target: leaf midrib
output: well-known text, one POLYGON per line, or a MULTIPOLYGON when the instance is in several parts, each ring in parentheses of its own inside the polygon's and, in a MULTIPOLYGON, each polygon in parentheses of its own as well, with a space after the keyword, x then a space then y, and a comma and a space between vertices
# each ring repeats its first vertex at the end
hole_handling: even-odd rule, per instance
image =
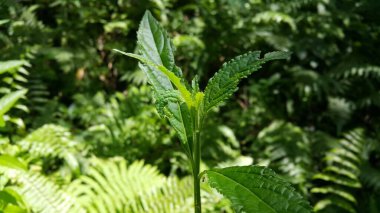
POLYGON ((230 180, 238 185, 240 185, 243 189, 247 191, 263 203, 270 209, 275 213, 278 212, 274 209, 268 204, 254 193, 245 186, 231 178, 221 173, 215 171, 209 170, 209 172, 214 173, 217 175, 218 175, 230 180))

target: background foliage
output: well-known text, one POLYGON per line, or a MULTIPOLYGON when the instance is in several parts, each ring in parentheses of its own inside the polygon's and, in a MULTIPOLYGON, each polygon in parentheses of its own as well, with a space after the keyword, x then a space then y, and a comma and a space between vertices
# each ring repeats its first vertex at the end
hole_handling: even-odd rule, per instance
MULTIPOLYGON (((145 10, 149 9, 168 30, 176 49, 176 59, 188 80, 198 75, 203 86, 224 62, 239 54, 254 50, 270 51, 283 50, 293 52, 291 60, 272 63, 243 82, 233 99, 217 110, 220 116, 209 115, 203 138, 204 152, 202 158, 204 167, 258 164, 268 166, 294 184, 319 212, 379 212, 380 186, 380 117, 377 113, 380 109, 380 19, 377 13, 380 9, 380 1, 372 0, 303 0, 290 2, 281 0, 126 0, 105 1, 87 0, 22 1, 1 0, 0 5, 0 71, 1 115, 5 125, 0 128, 0 162, 9 162, 0 167, 0 211, 17 208, 27 212, 85 211, 104 212, 187 212, 192 208, 191 184, 188 180, 189 168, 174 132, 158 115, 152 104, 146 78, 138 68, 136 62, 110 51, 115 48, 128 52, 135 51, 137 26, 145 10), (4 97, 18 91, 17 103, 5 105, 4 97), (126 190, 115 193, 115 189, 127 189, 133 181, 142 190, 126 190), (86 202, 95 199, 103 201, 98 203, 86 202)), ((206 212, 231 212, 229 203, 205 185, 202 194, 206 212)))

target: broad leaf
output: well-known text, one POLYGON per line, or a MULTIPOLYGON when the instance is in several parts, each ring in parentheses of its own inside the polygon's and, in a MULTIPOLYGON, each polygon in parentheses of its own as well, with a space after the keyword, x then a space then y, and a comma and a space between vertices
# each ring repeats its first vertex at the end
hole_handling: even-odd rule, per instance
POLYGON ((238 84, 241 79, 245 78, 253 72, 261 68, 261 65, 268 61, 272 60, 281 59, 285 59, 289 57, 289 53, 285 52, 274 52, 266 54, 263 58, 260 59, 260 51, 255 51, 239 56, 224 64, 220 70, 210 79, 208 84, 205 89, 204 106, 204 110, 205 112, 209 111, 212 107, 217 106, 231 96, 237 89, 238 84))
POLYGON ((231 201, 232 205, 236 212, 249 212, 272 213, 302 213, 311 212, 311 209, 308 203, 301 195, 294 191, 294 188, 288 183, 276 176, 274 172, 268 168, 256 166, 244 166, 242 167, 231 167, 220 169, 212 169, 204 172, 207 176, 208 181, 211 187, 216 188, 217 190, 231 201))

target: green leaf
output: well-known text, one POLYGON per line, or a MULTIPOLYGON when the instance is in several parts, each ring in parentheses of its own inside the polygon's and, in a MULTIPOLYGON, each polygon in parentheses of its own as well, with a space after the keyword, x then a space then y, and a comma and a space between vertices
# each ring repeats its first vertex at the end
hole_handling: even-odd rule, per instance
POLYGON ((165 117, 166 115, 164 108, 171 102, 176 102, 180 103, 184 102, 184 101, 178 92, 179 91, 168 90, 166 91, 156 91, 154 95, 156 99, 155 105, 156 103, 156 108, 161 117, 165 117))
POLYGON ((26 170, 27 168, 27 167, 24 163, 20 161, 16 158, 8 155, 1 155, 0 158, 0 166, 1 166, 13 169, 26 170))
POLYGON ((312 212, 309 204, 299 193, 295 192, 293 187, 288 183, 281 179, 271 170, 265 167, 253 166, 245 166, 241 167, 231 167, 220 169, 215 169, 207 170, 204 172, 207 176, 210 186, 217 189, 217 190, 231 201, 232 205, 236 212, 249 212, 272 213, 301 213, 312 212))
POLYGON ((191 157, 192 127, 192 121, 190 117, 190 113, 188 108, 194 105, 191 94, 181 82, 181 81, 178 77, 161 65, 154 64, 154 62, 150 61, 139 55, 128 53, 115 49, 114 50, 120 53, 139 60, 144 64, 140 64, 140 68, 147 70, 143 71, 149 76, 159 72, 169 79, 170 88, 165 89, 166 82, 161 82, 162 78, 158 78, 154 77, 150 81, 155 91, 154 95, 157 100, 156 108, 160 115, 165 115, 168 119, 170 123, 176 131, 188 156, 191 157), (170 81, 177 87, 178 91, 173 88, 170 81), (182 104, 181 97, 186 104, 182 104), (165 106, 167 110, 163 110, 163 106, 165 106), (179 96, 178 92, 182 95, 179 96))
POLYGON ((21 195, 16 192, 16 191, 9 187, 7 187, 2 191, 0 191, 0 212, 9 213, 26 213, 27 211, 24 206, 25 206, 24 201, 21 195))
POLYGON ((145 72, 151 85, 153 86, 155 90, 164 90, 173 89, 173 87, 168 76, 163 73, 163 67, 170 72, 174 73, 177 77, 181 77, 182 74, 179 68, 175 66, 174 57, 174 49, 166 31, 162 28, 149 11, 147 11, 144 16, 140 24, 139 29, 137 33, 138 43, 138 50, 141 56, 136 55, 132 54, 127 55, 138 59, 144 64, 140 64, 140 68, 145 72))
POLYGON ((13 92, 4 96, 0 99, 0 116, 4 115, 7 111, 9 111, 14 104, 24 95, 26 94, 27 90, 18 90, 20 91, 13 92))
POLYGON ((295 21, 292 17, 286 14, 281 12, 271 11, 264 11, 266 12, 261 12, 255 15, 255 16, 253 19, 254 22, 259 23, 275 24, 280 23, 285 23, 289 25, 294 32, 297 28, 295 21))
POLYGON ((265 54, 264 57, 264 61, 276 60, 287 59, 289 58, 291 53, 289 52, 277 51, 273 51, 275 52, 270 52, 265 54))
POLYGON ((0 74, 11 71, 20 67, 24 65, 25 65, 26 62, 21 60, 12 60, 8 61, 0 62, 0 74))
POLYGON ((171 125, 176 131, 182 143, 182 145, 190 159, 192 158, 191 152, 192 154, 193 128, 193 123, 190 112, 186 104, 185 103, 174 105, 176 104, 170 103, 167 108, 166 115, 171 125))
POLYGON ((222 67, 210 80, 205 90, 204 105, 204 111, 208 112, 211 108, 220 104, 232 95, 238 88, 238 84, 241 79, 245 78, 253 72, 261 68, 261 65, 268 61, 280 59, 285 59, 289 57, 290 53, 281 51, 277 52, 267 53, 264 58, 260 59, 260 51, 254 51, 237 57, 226 63, 222 67))
POLYGON ((174 73, 179 77, 182 76, 182 72, 175 66, 174 57, 174 49, 173 45, 168 36, 166 31, 162 28, 158 22, 152 15, 148 10, 146 12, 140 24, 139 29, 137 33, 138 43, 138 49, 140 54, 145 58, 155 63, 155 64, 162 65, 174 73))
POLYGON ((0 25, 2 25, 7 23, 11 20, 7 19, 3 19, 1 20, 0 21, 0 25))
POLYGON ((156 107, 159 114, 164 117, 167 117, 172 126, 176 131, 181 141, 186 141, 186 143, 181 143, 187 155, 190 156, 192 155, 192 137, 193 137, 191 133, 193 132, 192 126, 192 121, 189 110, 184 101, 178 92, 179 91, 172 91, 159 91, 155 92, 156 102, 156 107), (170 104, 175 102, 179 103, 179 107, 179 111, 171 107, 177 107, 178 105, 170 104), (172 115, 172 112, 179 112, 177 113, 172 115))
MULTIPOLYGON (((142 20, 137 34, 138 40, 138 50, 140 55, 130 53, 126 53, 118 50, 115 50, 123 54, 137 59, 140 61, 139 66, 147 76, 149 82, 157 93, 155 94, 161 94, 164 92, 176 92, 173 85, 177 88, 182 97, 186 103, 185 105, 179 101, 173 99, 166 104, 165 114, 168 118, 169 121, 176 131, 189 157, 191 157, 191 147, 189 144, 192 140, 192 120, 188 118, 191 116, 188 108, 194 105, 191 94, 187 89, 182 78, 182 71, 174 64, 174 49, 166 31, 162 28, 149 11, 147 11, 142 20)), ((163 111, 160 107, 159 111, 163 111)))
MULTIPOLYGON (((122 51, 115 49, 114 50, 120 53, 136 59, 140 61, 142 63, 152 68, 156 69, 160 72, 164 74, 174 85, 178 90, 181 94, 184 99, 189 106, 190 108, 193 104, 191 94, 187 89, 180 78, 173 73, 169 71, 166 67, 162 65, 156 64, 154 62, 147 59, 142 56, 136 54, 130 53, 126 53, 122 51)), ((165 89, 156 89, 156 91, 166 92, 171 91, 175 91, 172 89, 173 90, 165 89)))
POLYGON ((310 192, 312 193, 327 194, 334 194, 343 198, 355 204, 357 204, 357 202, 354 196, 346 191, 337 187, 333 186, 326 186, 324 187, 316 187, 312 188, 310 192))

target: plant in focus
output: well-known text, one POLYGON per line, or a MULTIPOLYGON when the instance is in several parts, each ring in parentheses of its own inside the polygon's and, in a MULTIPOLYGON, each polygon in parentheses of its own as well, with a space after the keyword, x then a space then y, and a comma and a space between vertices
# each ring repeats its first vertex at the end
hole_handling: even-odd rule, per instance
POLYGON ((209 81, 204 92, 200 91, 197 76, 192 80, 191 85, 185 81, 180 68, 176 66, 174 59, 174 47, 166 32, 153 17, 150 12, 146 12, 142 20, 137 34, 139 54, 127 53, 117 50, 116 51, 140 61, 139 66, 147 76, 149 82, 153 87, 157 110, 161 116, 167 118, 179 137, 181 144, 191 164, 194 186, 194 204, 196 213, 201 213, 200 182, 202 177, 206 178, 210 185, 230 200, 236 212, 310 212, 309 204, 294 189, 291 185, 281 179, 271 170, 267 168, 256 166, 231 167, 219 169, 210 169, 200 173, 201 145, 201 131, 208 112, 213 108, 219 105, 236 91, 239 81, 260 68, 262 64, 272 60, 289 58, 289 53, 283 52, 266 53, 262 59, 259 51, 251 52, 237 57, 224 65, 209 81))

